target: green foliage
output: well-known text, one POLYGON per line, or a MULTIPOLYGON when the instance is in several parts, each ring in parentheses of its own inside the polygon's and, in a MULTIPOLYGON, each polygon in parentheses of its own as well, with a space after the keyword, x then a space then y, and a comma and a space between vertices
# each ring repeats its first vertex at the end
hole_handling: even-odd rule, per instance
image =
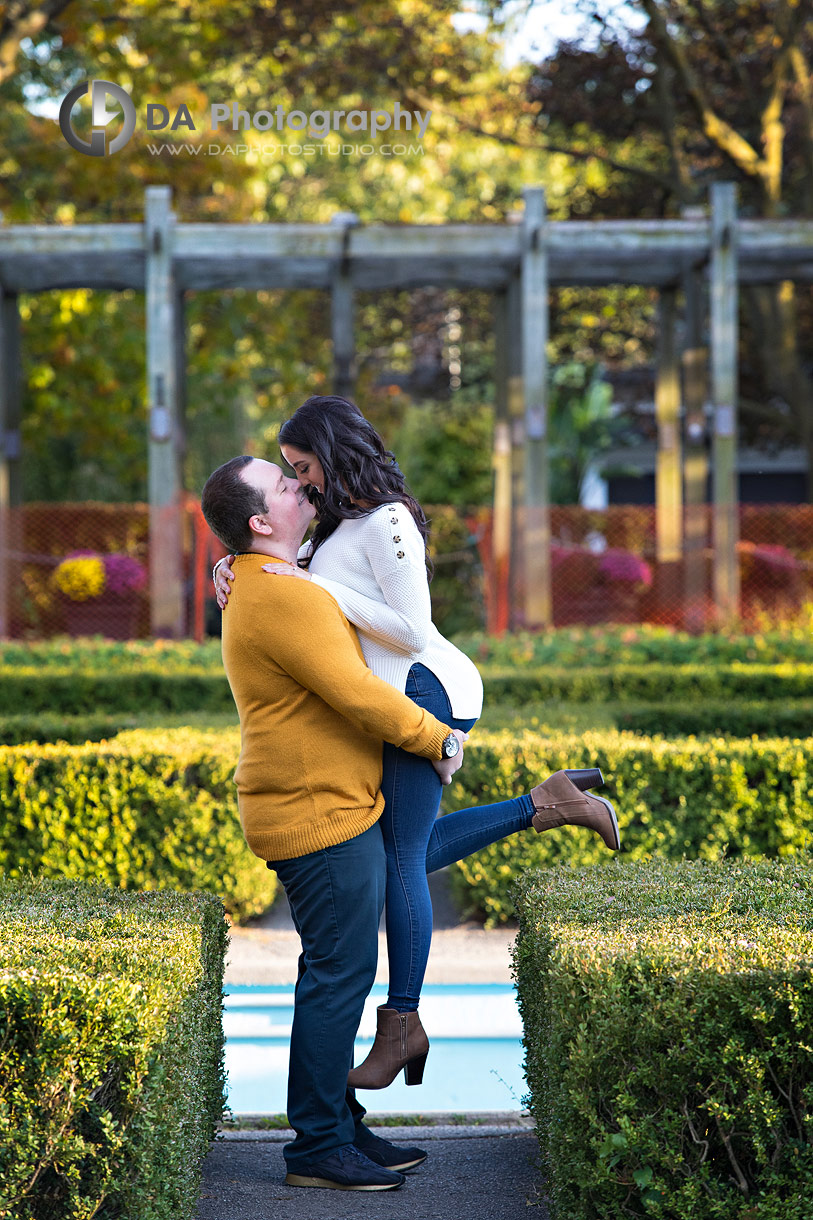
POLYGON ((809 1104, 813 1091, 813 868, 807 856, 793 861, 652 862, 601 868, 558 869, 527 874, 515 889, 521 925, 514 960, 525 1033, 527 1076, 555 1220, 804 1220, 813 1188, 813 1145, 809 1104))
POLYGON ((434 567, 430 588, 433 621, 441 633, 447 636, 482 625, 485 614, 483 600, 482 573, 476 542, 476 536, 467 520, 453 508, 428 506, 425 510, 430 523, 429 551, 434 567))
POLYGON ((776 664, 792 661, 813 664, 813 634, 807 627, 799 630, 771 631, 756 635, 724 632, 694 635, 661 626, 644 624, 632 626, 573 627, 507 634, 501 637, 473 634, 456 637, 456 644, 478 663, 493 667, 589 666, 658 664, 712 666, 737 662, 745 663, 776 664))
POLYGON ((809 696, 813 682, 813 664, 746 665, 735 662, 713 666, 671 664, 587 666, 583 669, 553 668, 517 670, 481 668, 487 698, 525 703, 550 698, 589 702, 620 701, 661 701, 665 695, 684 701, 730 698, 761 700, 799 698, 809 696))
POLYGON ((117 641, 101 638, 85 638, 53 637, 49 639, 30 641, 3 640, 0 644, 0 668, 11 667, 88 670, 111 672, 131 671, 144 667, 176 673, 205 669, 222 672, 221 644, 219 639, 212 639, 199 644, 190 639, 176 641, 163 639, 117 641))
MULTIPOLYGON (((633 626, 572 627, 532 632, 516 632, 499 637, 471 632, 455 635, 455 643, 478 663, 494 669, 509 667, 644 665, 652 663, 710 665, 757 662, 769 665, 792 661, 813 664, 813 636, 809 629, 767 632, 758 635, 716 633, 696 636, 664 627, 646 624, 633 626)), ((192 640, 122 640, 55 638, 33 641, 0 641, 0 667, 43 667, 125 671, 144 667, 173 672, 207 669, 218 672, 222 667, 220 640, 210 639, 199 645, 192 640)), ((427 500, 427 509, 439 538, 447 518, 457 519, 457 515, 446 510, 434 509, 427 500)), ((457 540, 450 537, 448 549, 453 550, 457 540)))
POLYGON ((123 715, 93 715, 65 716, 54 713, 24 713, 0 717, 0 741, 9 746, 27 743, 63 742, 67 744, 81 744, 88 741, 97 741, 114 736, 123 729, 136 727, 136 718, 123 715))
MULTIPOLYGON (((529 790, 557 769, 600 766, 608 784, 602 791, 612 802, 618 816, 624 859, 640 860, 655 855, 678 860, 685 855, 713 860, 726 850, 731 856, 788 856, 807 848, 813 828, 813 740, 652 739, 616 732, 544 737, 529 733, 476 733, 467 747, 465 765, 444 792, 444 811, 509 799, 529 790)), ((460 904, 484 916, 488 927, 510 918, 513 912, 510 894, 513 883, 524 870, 564 862, 577 866, 606 863, 612 858, 598 835, 581 827, 565 827, 539 834, 531 830, 506 838, 458 862, 451 876, 460 904)))
POLYGON ((222 905, 212 894, 128 894, 101 885, 30 877, 0 877, 0 1215, 20 1220, 87 1220, 92 1216, 158 1220, 192 1220, 199 1193, 201 1167, 225 1104, 221 1010, 226 931, 222 905))
POLYGON ((191 730, 161 733, 135 730, 102 744, 0 747, 0 867, 13 877, 32 871, 43 877, 94 878, 125 889, 138 890, 205 888, 219 894, 227 910, 238 920, 257 915, 271 905, 276 892, 276 877, 248 850, 241 831, 233 774, 239 748, 237 732, 195 732, 191 730))
POLYGON ((396 454, 414 495, 422 504, 445 505, 461 510, 490 503, 493 483, 491 451, 494 421, 492 404, 478 400, 476 394, 467 390, 442 405, 425 403, 406 409, 400 427, 388 441, 388 445, 396 454))
POLYGON ((763 700, 726 700, 705 699, 688 702, 651 703, 635 707, 617 706, 613 719, 619 729, 653 735, 677 736, 696 734, 726 734, 734 737, 761 736, 806 738, 813 728, 813 699, 763 700))
POLYGON ((553 504, 579 504, 583 484, 589 468, 598 464, 601 473, 607 476, 600 464, 605 452, 631 441, 630 426, 614 413, 612 386, 605 379, 600 365, 569 362, 552 369, 551 376, 548 429, 550 464, 550 497, 553 504))
POLYGON ((20 668, 0 668, 0 699, 11 700, 5 706, 24 706, 31 712, 60 712, 68 714, 115 713, 126 707, 128 715, 158 709, 170 711, 193 709, 215 711, 230 711, 235 705, 223 670, 187 669, 175 673, 156 668, 122 669, 116 672, 93 671, 77 672, 72 669, 20 668))

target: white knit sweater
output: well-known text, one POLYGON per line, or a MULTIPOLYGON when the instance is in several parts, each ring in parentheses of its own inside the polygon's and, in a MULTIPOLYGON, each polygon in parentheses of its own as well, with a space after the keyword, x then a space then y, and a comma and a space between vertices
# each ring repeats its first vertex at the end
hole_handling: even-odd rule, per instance
MULTIPOLYGON (((431 603, 425 563, 423 539, 407 506, 398 502, 382 506, 365 516, 342 521, 332 535, 318 548, 309 568, 313 581, 331 593, 350 622, 356 625, 366 662, 375 674, 403 692, 410 667, 419 662, 431 670, 445 687, 455 719, 479 718, 483 700, 482 680, 474 663, 440 634, 431 619, 431 603)), ((300 557, 309 554, 309 542, 300 549, 300 557)))

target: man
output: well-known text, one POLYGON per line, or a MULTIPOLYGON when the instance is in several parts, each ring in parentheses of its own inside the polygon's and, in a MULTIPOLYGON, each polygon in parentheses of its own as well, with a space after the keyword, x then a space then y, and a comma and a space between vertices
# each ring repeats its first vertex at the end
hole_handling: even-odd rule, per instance
POLYGON ((390 1190, 404 1184, 402 1171, 426 1159, 421 1149, 399 1148, 377 1137, 360 1121, 365 1111, 346 1087, 357 1029, 376 972, 379 924, 385 891, 385 855, 378 821, 384 802, 380 791, 383 740, 430 759, 447 783, 462 761, 464 734, 451 729, 375 675, 366 667, 357 635, 330 594, 308 581, 264 579, 261 568, 270 558, 293 565, 314 510, 296 479, 287 479, 278 466, 263 460, 238 456, 212 473, 202 493, 202 510, 211 529, 236 557, 240 575, 223 617, 223 660, 241 720, 241 754, 235 775, 241 824, 249 848, 279 874, 302 945, 292 1027, 288 1091, 288 1117, 297 1137, 284 1148, 288 1184, 351 1190, 390 1190))

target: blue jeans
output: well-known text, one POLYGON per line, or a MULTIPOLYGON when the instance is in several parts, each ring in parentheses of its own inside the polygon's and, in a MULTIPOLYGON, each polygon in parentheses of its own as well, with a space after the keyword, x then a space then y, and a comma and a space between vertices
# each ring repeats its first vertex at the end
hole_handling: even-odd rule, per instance
MULTIPOLYGON (((460 810, 437 818, 443 784, 430 761, 385 743, 382 788, 386 801, 381 823, 386 853, 386 925, 389 961, 389 1006, 406 1012, 417 1009, 430 948, 432 932, 432 910, 427 874, 458 860, 510 834, 530 827, 534 811, 530 795, 488 805, 460 810)), ((468 731, 476 721, 454 719, 444 686, 428 668, 418 663, 410 669, 404 693, 450 727, 468 731)))
POLYGON ((385 857, 379 822, 349 841, 298 858, 267 862, 282 882, 302 944, 291 1034, 287 1111, 296 1138, 283 1149, 288 1169, 293 1173, 353 1142, 357 1125, 365 1112, 347 1088, 347 1074, 352 1066, 354 1042, 365 1001, 375 979, 378 950, 378 928, 384 901, 385 857))

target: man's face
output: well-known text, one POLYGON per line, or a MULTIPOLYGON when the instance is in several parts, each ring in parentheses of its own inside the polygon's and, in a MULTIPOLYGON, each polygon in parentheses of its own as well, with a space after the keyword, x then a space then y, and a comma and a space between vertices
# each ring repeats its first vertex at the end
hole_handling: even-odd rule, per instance
POLYGON ((297 479, 286 477, 280 467, 263 459, 255 459, 241 470, 241 477, 264 494, 268 510, 263 516, 271 527, 272 534, 289 539, 302 537, 315 512, 297 479))

